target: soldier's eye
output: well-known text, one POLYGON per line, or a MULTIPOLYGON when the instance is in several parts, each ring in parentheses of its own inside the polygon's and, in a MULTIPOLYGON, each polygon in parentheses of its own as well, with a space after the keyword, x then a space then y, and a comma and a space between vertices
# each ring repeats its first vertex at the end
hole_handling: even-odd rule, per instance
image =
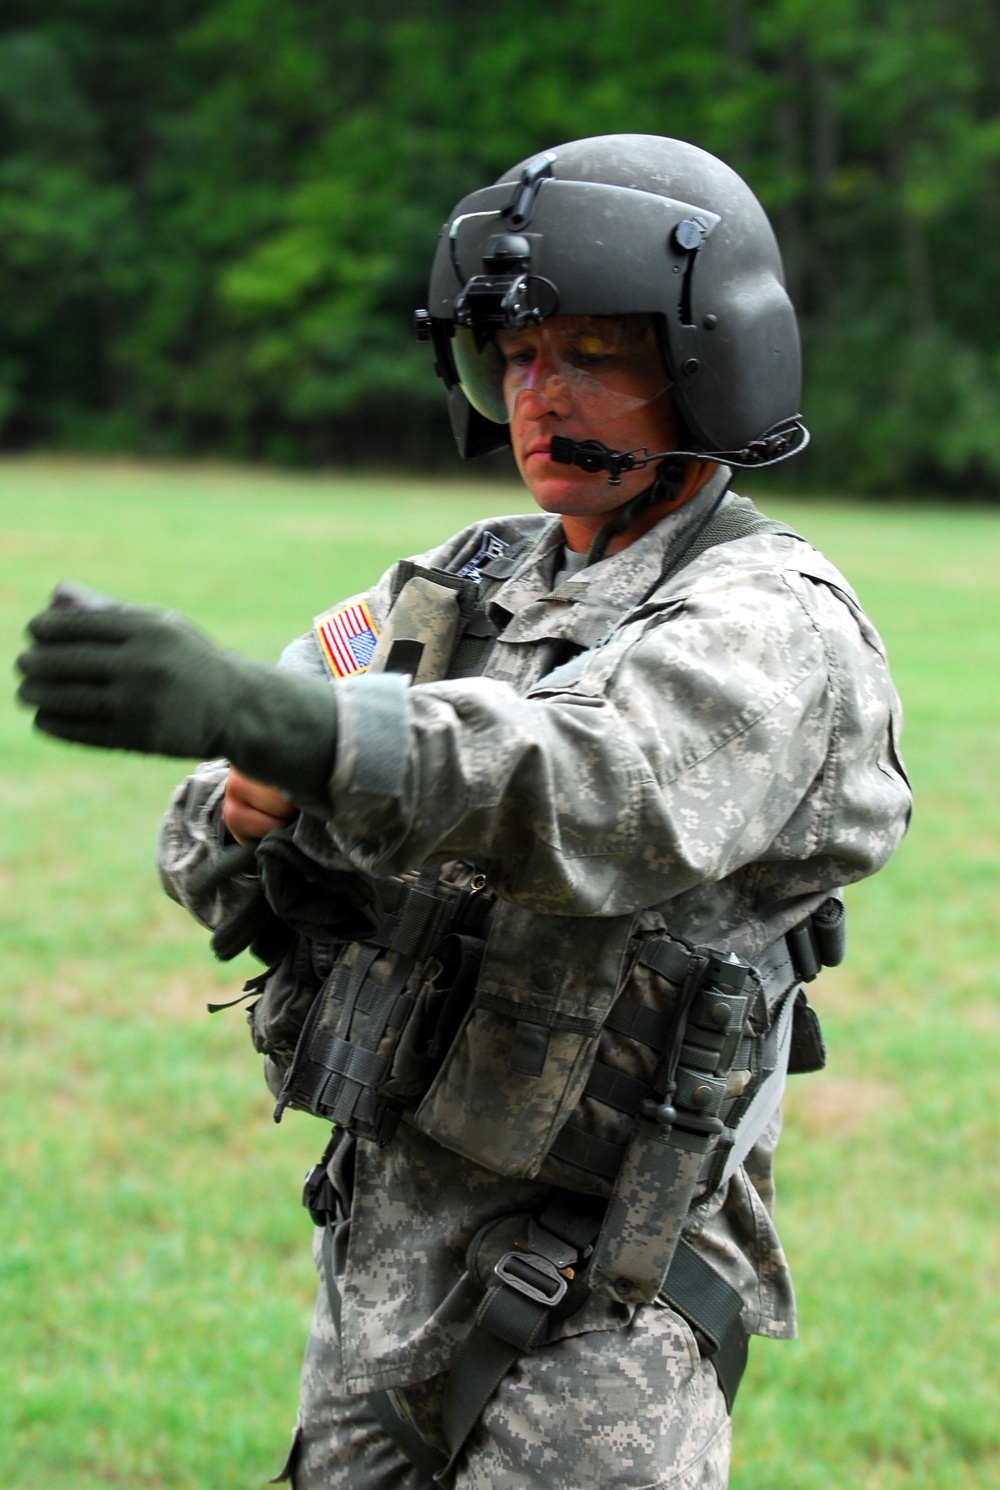
POLYGON ((591 369, 604 366, 614 359, 605 350, 590 351, 578 346, 567 353, 567 360, 573 366, 584 369, 591 369))

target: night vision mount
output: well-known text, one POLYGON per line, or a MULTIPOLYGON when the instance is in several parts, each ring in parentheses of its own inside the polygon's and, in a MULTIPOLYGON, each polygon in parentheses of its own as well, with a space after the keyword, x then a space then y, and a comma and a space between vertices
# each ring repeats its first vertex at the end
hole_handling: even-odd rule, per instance
POLYGON ((557 288, 550 280, 530 273, 530 244, 526 238, 517 234, 504 234, 492 240, 484 260, 486 273, 474 276, 464 284, 454 303, 455 324, 473 331, 480 342, 499 328, 521 329, 557 313, 559 301, 557 288))
MULTIPOLYGON (((457 248, 458 231, 468 217, 483 214, 460 214, 449 228, 449 254, 460 289, 454 303, 454 324, 473 331, 479 343, 498 328, 522 329, 558 312, 559 293, 551 280, 531 273, 531 243, 520 231, 506 232, 492 238, 483 257, 484 272, 466 280, 459 262, 457 248)), ((523 229, 528 226, 543 182, 551 178, 555 155, 548 151, 522 170, 511 199, 499 212, 500 219, 511 229, 523 229)))

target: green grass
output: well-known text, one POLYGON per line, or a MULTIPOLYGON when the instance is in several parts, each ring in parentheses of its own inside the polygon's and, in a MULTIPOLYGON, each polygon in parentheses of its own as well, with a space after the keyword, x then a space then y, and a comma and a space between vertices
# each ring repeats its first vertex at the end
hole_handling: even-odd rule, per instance
MULTIPOLYGON (((87 753, 32 736, 25 714, 0 701, 4 827, 0 879, 0 1042, 5 1078, 0 1104, 0 1483, 15 1490, 238 1490, 262 1483, 278 1463, 294 1413, 298 1367, 314 1290, 299 1180, 323 1137, 322 1126, 294 1113, 275 1129, 238 1010, 206 1018, 205 999, 222 999, 246 971, 212 965, 203 934, 158 892, 151 845, 176 764, 87 753)), ((993 1083, 1000 1059, 997 957, 1000 742, 1000 514, 784 501, 772 504, 845 568, 886 638, 908 716, 903 746, 919 797, 914 829, 884 874, 850 892, 852 957, 815 990, 833 1054, 829 1071, 793 1082, 779 1169, 779 1223, 798 1278, 802 1339, 792 1344, 756 1342, 737 1411, 733 1490, 943 1490, 1000 1485, 997 1114, 993 1083)), ((280 475, 223 469, 20 461, 0 464, 0 629, 12 659, 23 623, 61 577, 184 611, 225 644, 269 658, 321 608, 472 517, 523 506, 516 488, 280 475)))

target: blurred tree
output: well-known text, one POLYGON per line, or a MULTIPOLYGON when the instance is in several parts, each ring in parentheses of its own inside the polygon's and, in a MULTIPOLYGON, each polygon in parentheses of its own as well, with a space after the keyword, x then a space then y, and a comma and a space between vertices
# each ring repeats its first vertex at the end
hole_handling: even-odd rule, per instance
POLYGON ((804 329, 813 448, 794 478, 871 490, 929 487, 992 491, 1000 474, 1000 307, 993 289, 1000 224, 1000 15, 984 0, 712 0, 698 7, 666 7, 658 0, 497 0, 489 9, 454 0, 164 0, 8 0, 0 30, 0 404, 7 444, 45 441, 174 451, 201 450, 293 460, 436 460, 448 444, 442 401, 423 352, 409 337, 439 223, 453 202, 521 157, 566 138, 621 129, 680 135, 723 155, 749 178, 776 222, 804 329))

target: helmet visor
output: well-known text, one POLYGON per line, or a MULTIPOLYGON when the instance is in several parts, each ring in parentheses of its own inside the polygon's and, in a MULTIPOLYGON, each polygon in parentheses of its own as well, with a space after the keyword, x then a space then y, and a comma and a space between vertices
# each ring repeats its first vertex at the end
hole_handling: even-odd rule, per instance
POLYGON ((471 329, 456 327, 453 345, 454 361, 462 388, 471 405, 494 423, 508 424, 521 399, 541 400, 562 416, 588 428, 612 422, 659 398, 670 385, 659 350, 652 317, 646 314, 613 316, 556 316, 520 329, 500 328, 484 338, 471 329))

